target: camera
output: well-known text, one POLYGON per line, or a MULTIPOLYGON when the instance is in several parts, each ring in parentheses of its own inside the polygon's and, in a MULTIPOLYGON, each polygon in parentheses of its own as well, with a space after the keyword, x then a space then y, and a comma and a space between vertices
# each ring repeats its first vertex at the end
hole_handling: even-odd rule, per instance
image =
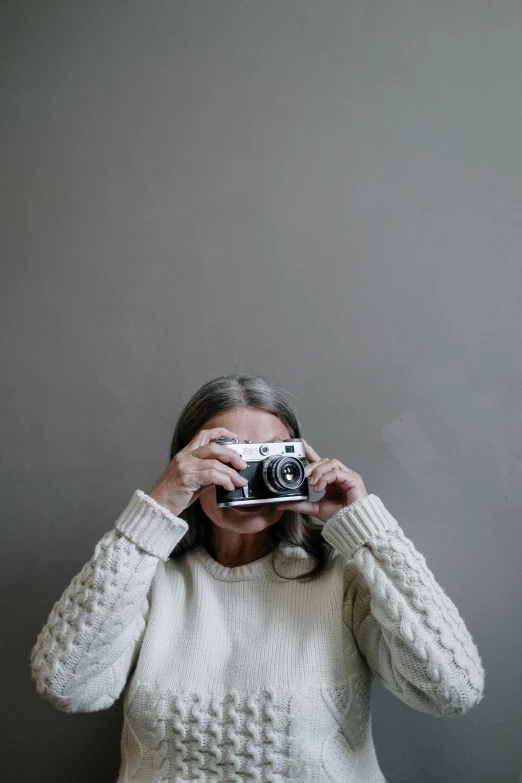
POLYGON ((222 436, 214 441, 220 445, 225 445, 238 453, 247 464, 245 469, 237 472, 249 482, 243 487, 238 487, 230 491, 216 484, 217 507, 256 505, 255 504, 284 501, 309 500, 308 482, 305 476, 304 469, 308 462, 305 456, 304 445, 300 439, 292 438, 277 442, 254 443, 248 440, 242 441, 226 436, 222 436))

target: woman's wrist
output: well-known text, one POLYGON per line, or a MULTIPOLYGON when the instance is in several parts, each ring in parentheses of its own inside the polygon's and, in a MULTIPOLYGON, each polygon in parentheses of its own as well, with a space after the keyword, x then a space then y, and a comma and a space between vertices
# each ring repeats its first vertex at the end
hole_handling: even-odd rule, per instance
POLYGON ((160 491, 152 489, 151 491, 147 493, 155 502, 162 506, 172 514, 175 516, 179 516, 183 509, 173 506, 160 491))

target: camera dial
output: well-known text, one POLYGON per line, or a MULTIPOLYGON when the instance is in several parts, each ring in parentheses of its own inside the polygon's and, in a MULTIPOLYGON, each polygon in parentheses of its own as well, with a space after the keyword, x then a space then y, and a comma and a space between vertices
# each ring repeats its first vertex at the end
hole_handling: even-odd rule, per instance
POLYGON ((239 439, 233 438, 229 436, 221 436, 215 440, 216 443, 222 445, 230 443, 239 443, 239 439))

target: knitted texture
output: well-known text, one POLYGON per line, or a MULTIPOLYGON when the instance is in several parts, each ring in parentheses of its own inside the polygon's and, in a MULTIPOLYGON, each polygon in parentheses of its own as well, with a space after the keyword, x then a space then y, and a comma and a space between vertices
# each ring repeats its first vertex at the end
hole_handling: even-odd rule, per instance
POLYGON ((483 698, 484 671, 477 648, 458 610, 436 581, 423 558, 375 494, 342 509, 323 526, 322 535, 337 549, 320 578, 306 583, 282 578, 308 572, 315 562, 300 547, 282 547, 252 563, 231 569, 220 564, 201 546, 172 560, 167 557, 186 531, 188 525, 138 489, 113 527, 96 545, 93 555, 55 604, 31 652, 31 672, 39 694, 64 712, 90 712, 107 708, 124 692, 124 715, 118 783, 184 783, 189 780, 276 783, 384 783, 372 739, 370 699, 373 676, 400 699, 419 711, 439 716, 459 716, 483 698))
POLYGON ((31 653, 31 671, 40 695, 53 703, 57 708, 67 712, 91 712, 107 708, 118 698, 137 656, 150 607, 148 592, 158 563, 159 549, 165 559, 189 527, 187 523, 172 515, 146 494, 136 492, 111 531, 107 532, 97 544, 93 556, 73 579, 59 600, 55 603, 31 653), (119 532, 118 527, 131 531, 134 540, 143 542, 141 548, 119 532), (156 532, 160 528, 164 537, 158 546, 156 532), (147 551, 152 541, 152 554, 147 551))
POLYGON ((327 528, 323 533, 327 539, 342 539, 347 528, 352 536, 351 524, 373 513, 392 534, 376 535, 353 552, 353 562, 346 565, 345 582, 348 586, 343 609, 343 619, 352 632, 374 675, 382 681, 384 686, 412 708, 436 715, 459 715, 482 699, 484 684, 483 665, 473 640, 455 605, 436 581, 425 560, 375 495, 340 511, 328 524, 334 532, 329 537, 327 528))

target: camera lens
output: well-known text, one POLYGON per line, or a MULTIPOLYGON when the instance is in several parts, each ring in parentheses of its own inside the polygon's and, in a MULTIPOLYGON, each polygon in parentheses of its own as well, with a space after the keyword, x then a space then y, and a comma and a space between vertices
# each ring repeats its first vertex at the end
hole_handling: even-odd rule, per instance
POLYGON ((275 456, 266 459, 263 464, 263 476, 265 483, 273 493, 279 494, 299 487, 304 481, 304 468, 300 460, 295 457, 287 456, 275 456))

